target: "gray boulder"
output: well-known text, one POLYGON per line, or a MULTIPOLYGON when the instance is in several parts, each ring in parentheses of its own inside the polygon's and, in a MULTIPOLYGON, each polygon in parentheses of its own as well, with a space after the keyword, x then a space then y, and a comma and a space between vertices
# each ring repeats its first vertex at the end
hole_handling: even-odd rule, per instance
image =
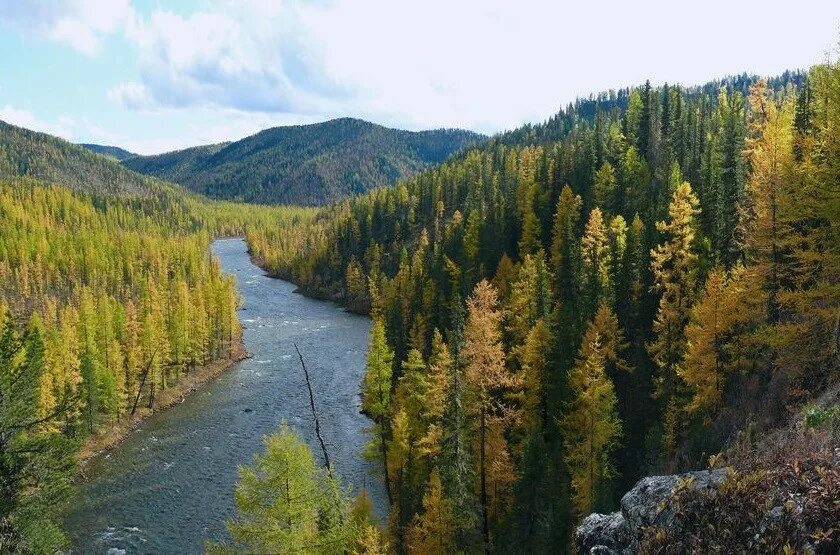
POLYGON ((621 511, 607 515, 597 514, 589 515, 576 530, 576 539, 579 552, 591 555, 600 554, 616 554, 627 555, 638 552, 639 540, 645 528, 652 526, 659 527, 670 533, 677 532, 681 526, 676 514, 670 504, 671 495, 680 485, 698 490, 707 489, 715 490, 723 481, 727 474, 726 468, 707 471, 697 471, 684 474, 646 477, 640 480, 621 500, 621 511))
POLYGON ((579 548, 582 553, 611 555, 620 553, 627 548, 630 542, 629 529, 625 520, 620 512, 615 512, 607 515, 594 513, 585 518, 576 531, 576 538, 579 548))
POLYGON ((679 524, 675 520, 675 514, 669 502, 672 493, 681 484, 689 485, 692 489, 701 490, 710 488, 715 489, 726 477, 727 469, 718 469, 710 471, 697 471, 679 475, 671 475, 647 477, 640 480, 621 500, 621 511, 631 530, 638 533, 648 526, 657 526, 669 531, 679 524))

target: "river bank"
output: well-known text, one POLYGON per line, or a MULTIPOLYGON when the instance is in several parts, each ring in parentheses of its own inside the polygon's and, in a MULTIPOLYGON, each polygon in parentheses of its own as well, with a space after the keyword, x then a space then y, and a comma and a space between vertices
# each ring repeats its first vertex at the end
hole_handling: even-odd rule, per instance
POLYGON ((116 447, 126 439, 140 424, 151 416, 183 402, 191 394, 232 367, 237 363, 250 357, 244 346, 244 342, 241 337, 231 356, 216 360, 192 371, 182 377, 177 384, 166 389, 157 396, 157 402, 151 409, 146 406, 139 406, 134 416, 130 417, 125 417, 100 433, 89 436, 82 444, 76 454, 80 474, 84 479, 84 470, 86 465, 91 459, 104 454, 116 447))
POLYGON ((242 302, 238 314, 243 326, 244 348, 253 356, 232 365, 220 365, 206 372, 204 385, 182 397, 172 390, 169 409, 156 411, 141 422, 128 426, 120 441, 100 455, 89 458, 64 521, 74 555, 173 553, 188 555, 204 553, 204 540, 224 541, 227 536, 224 522, 235 515, 234 491, 240 466, 252 463, 254 454, 264 451, 263 437, 277 431, 284 420, 319 454, 306 384, 294 346, 298 345, 307 366, 329 456, 344 485, 355 493, 365 487, 379 518, 384 520, 388 507, 380 463, 362 457, 371 421, 359 412, 360 394, 371 320, 346 312, 342 307, 294 293, 294 284, 270 277, 250 260, 242 239, 223 239, 212 242, 213 253, 219 258, 222 270, 235 277, 242 302))

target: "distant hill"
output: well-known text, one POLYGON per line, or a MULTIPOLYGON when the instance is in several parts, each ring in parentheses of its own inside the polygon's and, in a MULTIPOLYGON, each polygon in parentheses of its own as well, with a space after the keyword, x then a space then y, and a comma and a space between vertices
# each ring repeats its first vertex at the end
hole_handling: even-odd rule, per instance
POLYGON ((127 195, 147 197, 165 190, 172 191, 171 185, 127 169, 112 158, 97 154, 84 147, 50 135, 11 125, 0 121, 0 178, 29 177, 48 183, 57 184, 77 191, 107 195, 127 195))
POLYGON ((315 124, 271 128, 235 142, 203 146, 152 156, 139 156, 124 160, 125 167, 179 183, 197 192, 213 197, 261 203, 279 203, 317 205, 397 181, 443 161, 455 152, 485 138, 470 131, 445 129, 419 132, 396 130, 353 118, 343 118, 315 124))
POLYGON ((93 152, 114 158, 119 161, 122 161, 129 158, 137 156, 137 154, 115 146, 80 143, 79 145, 93 152))
POLYGON ((144 174, 153 175, 165 180, 182 183, 187 182, 193 177, 197 170, 207 164, 211 157, 230 144, 229 142, 198 146, 151 156, 138 156, 123 164, 127 167, 144 174))

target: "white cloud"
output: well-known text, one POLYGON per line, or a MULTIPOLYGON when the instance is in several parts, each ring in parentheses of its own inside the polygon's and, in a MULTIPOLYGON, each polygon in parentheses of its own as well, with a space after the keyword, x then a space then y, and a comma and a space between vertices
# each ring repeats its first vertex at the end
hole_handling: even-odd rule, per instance
POLYGON ((32 0, 24 2, 17 0, 0 0, 0 20, 12 26, 20 33, 47 37, 58 42, 65 43, 83 54, 92 55, 99 53, 101 39, 118 32, 124 32, 133 27, 136 16, 130 0, 32 0))
POLYGON ((143 84, 135 82, 127 82, 117 84, 108 91, 108 98, 129 109, 139 111, 154 108, 155 104, 148 90, 143 84))
POLYGON ((518 0, 379 2, 372 0, 336 0, 328 11, 305 11, 305 22, 321 46, 327 71, 337 80, 364 90, 354 108, 366 114, 412 127, 455 125, 490 131, 547 118, 576 97, 645 82, 698 84, 734 73, 749 72, 768 74, 804 67, 822 60, 821 54, 836 39, 840 16, 840 3, 824 1, 806 10, 771 10, 758 1, 707 0, 685 8, 671 1, 603 2, 560 1, 518 0))
POLYGON ((652 81, 692 84, 743 71, 773 73, 818 62, 822 51, 830 45, 840 21, 840 5, 826 5, 818 22, 805 11, 780 16, 772 11, 757 11, 747 4, 710 0, 688 15, 666 0, 643 3, 607 2, 596 12, 587 3, 491 0, 387 2, 372 0, 335 0, 320 2, 218 1, 186 16, 158 10, 137 26, 133 39, 137 46, 141 78, 137 83, 119 85, 111 95, 130 108, 215 106, 257 113, 283 113, 327 117, 353 115, 407 128, 458 126, 490 132, 544 119, 575 98, 604 90, 652 81), (763 36, 785 36, 796 27, 813 29, 795 40, 761 41, 743 29, 746 21, 763 36))
POLYGON ((154 10, 147 20, 138 21, 127 35, 137 47, 141 81, 117 84, 110 92, 111 98, 132 109, 210 105, 247 111, 274 113, 323 113, 325 104, 347 95, 347 91, 330 79, 312 42, 304 36, 305 28, 300 24, 298 8, 295 4, 272 4, 268 7, 253 1, 248 4, 231 4, 226 11, 199 11, 186 16, 163 10, 154 10))
POLYGON ((75 133, 74 134, 75 121, 72 117, 64 115, 59 117, 58 121, 54 123, 43 121, 37 118, 34 114, 27 110, 17 108, 8 104, 0 108, 0 120, 13 125, 62 137, 68 140, 73 140, 75 133))
POLYGON ((697 84, 733 73, 773 74, 821 62, 823 52, 834 44, 840 22, 840 2, 814 1, 808 10, 767 10, 760 1, 707 0, 687 10, 669 0, 603 1, 596 8, 582 1, 488 0, 388 2, 373 0, 206 0, 197 9, 172 11, 155 2, 135 7, 127 0, 0 0, 0 21, 12 22, 14 28, 68 44, 80 52, 106 54, 105 37, 124 37, 137 59, 114 61, 138 68, 135 77, 109 85, 108 98, 126 109, 119 120, 135 127, 122 131, 126 145, 150 149, 164 144, 181 146, 204 139, 217 141, 267 125, 319 120, 348 115, 403 128, 460 127, 492 132, 547 118, 576 97, 644 82, 697 84), (182 128, 137 124, 143 119, 166 123, 177 116, 182 128))

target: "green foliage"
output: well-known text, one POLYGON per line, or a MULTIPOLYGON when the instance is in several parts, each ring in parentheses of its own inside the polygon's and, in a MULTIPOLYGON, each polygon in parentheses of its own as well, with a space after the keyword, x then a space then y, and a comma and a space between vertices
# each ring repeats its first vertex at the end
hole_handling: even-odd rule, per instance
POLYGON ((112 159, 92 152, 88 149, 49 135, 10 125, 0 121, 0 179, 27 177, 47 183, 60 185, 76 191, 106 195, 134 195, 147 198, 173 190, 172 186, 151 178, 129 171, 112 159))
POLYGON ((51 429, 64 419, 65 406, 57 406, 47 415, 38 414, 39 386, 43 379, 45 371, 43 326, 38 317, 33 317, 25 329, 19 330, 11 317, 0 304, 2 327, 0 334, 0 553, 17 553, 51 554, 67 545, 59 524, 60 512, 69 495, 71 478, 75 468, 75 460, 72 455, 73 443, 65 436, 51 429))
POLYGON ((120 161, 137 156, 138 155, 119 147, 113 146, 81 143, 79 146, 81 146, 93 152, 107 156, 119 161, 120 161))
POLYGON ((29 181, 0 182, 0 298, 19 320, 37 313, 44 325, 45 374, 34 403, 41 416, 68 402, 62 429, 67 435, 92 433, 131 412, 142 384, 143 404, 153 407, 156 395, 196 366, 232 355, 238 347, 240 325, 236 316, 238 301, 232 279, 222 274, 217 263, 206 255, 210 236, 205 229, 192 230, 199 213, 184 212, 175 200, 87 196, 29 181))
MULTIPOLYGON (((829 380, 836 306, 836 182, 835 116, 826 103, 840 88, 837 68, 812 70, 811 101, 801 100, 799 166, 791 166, 780 202, 783 229, 799 242, 784 241, 778 268, 784 269, 774 289, 780 318, 770 326, 755 307, 766 303, 767 284, 750 277, 749 263, 766 259, 766 244, 747 241, 753 191, 768 190, 749 169, 750 141, 770 140, 762 126, 748 126, 751 109, 744 100, 756 78, 738 77, 693 88, 645 86, 581 99, 543 124, 510 131, 403 182, 322 208, 308 219, 249 228, 248 242, 271 273, 297 282, 305 292, 354 304, 366 294, 397 364, 392 363, 390 407, 377 424, 382 459, 397 465, 401 488, 393 490, 393 545, 404 548, 406 524, 423 510, 419 503, 435 465, 440 473, 443 494, 463 520, 454 523, 457 549, 476 549, 481 532, 494 550, 526 549, 566 542, 574 518, 593 505, 606 508, 617 500, 618 487, 664 467, 699 464, 753 413, 769 414, 829 380), (451 355, 445 396, 434 395, 435 416, 444 397, 445 409, 415 450, 417 400, 431 394, 429 358, 439 332, 451 355), (597 448, 588 458, 571 456, 581 444, 568 422, 582 398, 597 399, 597 448), (719 314, 714 283, 702 294, 710 268, 728 276, 746 260, 742 279, 724 304, 738 318, 717 330, 710 330, 719 314), (465 301, 483 280, 492 281, 497 300, 465 313, 465 301), (587 322, 595 319, 605 331, 596 356, 581 358, 587 322), (594 460, 595 485, 578 505, 578 514, 570 514, 571 498, 583 490, 580 465, 594 460), (800 338, 811 346, 808 354, 795 347, 800 338), (817 208, 803 192, 824 199, 817 208), (815 362, 806 369, 799 357, 815 362), (717 353, 711 363, 703 353, 717 353)), ((768 83, 767 102, 778 102, 804 82, 805 74, 787 74, 768 83)), ((788 107, 775 123, 787 126, 788 107)))
POLYGON ((824 428, 829 430, 836 434, 840 429, 840 405, 829 405, 831 406, 810 405, 804 408, 804 421, 807 426, 811 428, 824 428))
POLYGON ((125 166, 136 171, 179 183, 192 190, 211 197, 260 203, 316 205, 392 183, 443 161, 451 154, 481 139, 480 135, 462 130, 436 130, 417 133, 390 129, 360 120, 344 118, 317 124, 271 128, 236 142, 203 146, 152 156, 140 156, 124 159, 125 166))
POLYGON ((233 541, 230 545, 207 544, 207 553, 289 553, 344 554, 354 538, 354 529, 350 518, 350 502, 337 477, 318 467, 310 448, 283 422, 280 431, 264 438, 265 453, 255 455, 253 466, 240 467, 235 499, 238 517, 226 523, 233 541))

